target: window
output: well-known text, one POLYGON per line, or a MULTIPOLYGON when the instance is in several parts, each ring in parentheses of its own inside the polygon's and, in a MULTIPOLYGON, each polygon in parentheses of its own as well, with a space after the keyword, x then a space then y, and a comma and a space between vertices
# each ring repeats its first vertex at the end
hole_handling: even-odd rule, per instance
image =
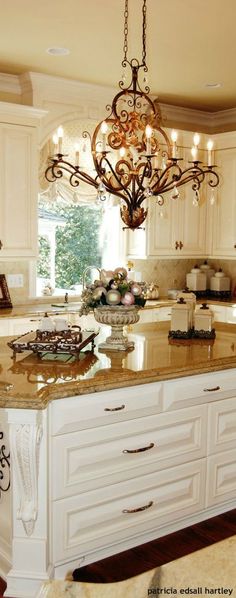
MULTIPOLYGON (((62 295, 66 292, 72 295, 79 295, 81 291, 84 271, 87 266, 93 266, 108 269, 114 268, 121 263, 120 248, 120 221, 118 207, 100 206, 93 204, 89 205, 67 204, 57 199, 53 204, 43 201, 39 201, 39 256, 37 268, 37 295, 48 294, 62 295)), ((99 274, 91 268, 86 280, 92 279, 99 274)))
MULTIPOLYGON (((122 230, 119 202, 116 197, 104 202, 97 200, 97 193, 94 188, 82 183, 76 188, 71 187, 65 177, 49 184, 45 178, 45 172, 48 161, 48 156, 53 154, 50 141, 43 146, 40 155, 40 163, 39 180, 40 190, 38 228, 39 240, 39 257, 37 267, 37 295, 50 294, 52 288, 55 295, 63 295, 66 291, 70 294, 80 294, 81 290, 83 270, 88 266, 93 266, 111 269, 124 263, 125 240, 126 236, 122 230)), ((80 166, 84 168, 94 176, 94 167, 88 140, 83 138, 83 130, 92 131, 97 123, 80 119, 71 121, 63 125, 64 132, 63 141, 63 152, 67 155, 69 160, 74 161, 75 143, 80 143, 80 166)), ((93 278, 97 276, 96 271, 88 273, 88 280, 90 274, 93 278)))

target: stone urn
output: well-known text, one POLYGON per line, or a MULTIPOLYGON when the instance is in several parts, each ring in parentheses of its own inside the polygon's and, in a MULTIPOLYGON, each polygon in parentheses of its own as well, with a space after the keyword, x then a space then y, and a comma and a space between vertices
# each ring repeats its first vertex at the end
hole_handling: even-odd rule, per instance
POLYGON ((111 326, 111 335, 107 337, 106 341, 100 344, 99 348, 107 349, 116 351, 119 350, 125 351, 130 348, 134 347, 134 342, 128 340, 128 339, 124 332, 124 326, 128 326, 137 323, 139 320, 139 306, 115 306, 103 305, 94 309, 94 316, 97 322, 111 326))

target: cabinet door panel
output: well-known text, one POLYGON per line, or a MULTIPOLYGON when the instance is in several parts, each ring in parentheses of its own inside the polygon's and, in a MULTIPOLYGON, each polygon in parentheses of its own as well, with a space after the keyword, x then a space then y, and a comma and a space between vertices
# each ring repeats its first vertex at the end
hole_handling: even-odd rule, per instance
POLYGON ((236 451, 234 450, 222 452, 221 454, 215 455, 208 458, 207 475, 207 507, 221 503, 228 500, 235 499, 236 491, 236 451))
POLYGON ((205 500, 205 459, 188 463, 177 467, 110 486, 109 491, 105 488, 54 502, 52 516, 53 556, 55 562, 63 558, 78 557, 86 551, 90 551, 96 548, 102 548, 144 532, 158 528, 171 520, 175 521, 203 509, 205 500), (59 520, 63 533, 58 534, 58 524, 59 520))
POLYGON ((179 237, 179 213, 178 200, 175 201, 171 199, 169 195, 166 195, 164 199, 164 205, 160 207, 154 199, 151 200, 149 210, 147 222, 147 233, 148 255, 171 255, 175 256, 179 253, 176 248, 175 243, 179 237))
POLYGON ((236 149, 227 149, 224 151, 217 153, 217 162, 219 167, 220 179, 220 184, 217 190, 217 201, 214 207, 213 246, 213 255, 220 256, 229 256, 236 257, 236 203, 235 199, 236 193, 236 149))
POLYGON ((103 427, 64 435, 53 438, 52 445, 52 472, 51 477, 53 498, 57 499, 76 494, 129 479, 136 476, 168 467, 197 458, 205 456, 206 452, 206 406, 197 407, 178 412, 152 416, 110 425, 103 427), (57 466, 59 461, 61 465, 58 470, 57 466))
POLYGON ((0 131, 1 149, 0 184, 0 206, 1 211, 0 236, 3 246, 1 252, 1 257, 16 257, 36 255, 36 233, 37 229, 36 190, 37 175, 36 164, 36 133, 34 127, 27 127, 16 125, 0 124, 0 131))

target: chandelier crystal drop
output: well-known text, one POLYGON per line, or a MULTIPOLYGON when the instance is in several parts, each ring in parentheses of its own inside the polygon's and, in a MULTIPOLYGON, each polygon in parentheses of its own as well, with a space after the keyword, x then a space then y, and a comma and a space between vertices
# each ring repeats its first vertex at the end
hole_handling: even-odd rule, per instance
POLYGON ((124 55, 122 63, 123 73, 119 86, 120 90, 113 99, 112 104, 107 106, 108 115, 96 127, 92 135, 87 131, 83 131, 83 139, 90 141, 95 173, 94 177, 80 165, 80 152, 77 146, 75 150, 75 164, 69 163, 62 151, 63 130, 60 126, 56 138, 54 135, 54 146, 55 152, 45 173, 46 180, 52 182, 67 174, 70 185, 76 189, 82 181, 98 190, 98 197, 102 202, 109 195, 117 196, 120 200, 120 212, 124 227, 134 230, 141 227, 147 216, 148 211, 144 201, 151 197, 155 197, 159 205, 163 204, 163 194, 170 191, 172 200, 177 200, 179 196, 178 188, 190 182, 197 198, 200 187, 208 174, 207 183, 212 189, 218 185, 219 177, 212 162, 212 143, 210 139, 207 146, 207 165, 203 164, 198 158, 200 137, 196 132, 193 139, 192 158, 186 168, 181 167, 181 160, 178 156, 177 139, 177 132, 172 130, 171 141, 161 126, 161 114, 159 104, 154 104, 149 95, 150 90, 147 84, 146 43, 146 6, 147 0, 143 0, 142 11, 142 59, 140 63, 135 57, 128 61, 128 0, 125 0, 124 23, 124 55), (130 84, 126 84, 127 78, 125 69, 128 65, 131 70, 130 84), (139 70, 143 72, 144 91, 139 84, 139 70))

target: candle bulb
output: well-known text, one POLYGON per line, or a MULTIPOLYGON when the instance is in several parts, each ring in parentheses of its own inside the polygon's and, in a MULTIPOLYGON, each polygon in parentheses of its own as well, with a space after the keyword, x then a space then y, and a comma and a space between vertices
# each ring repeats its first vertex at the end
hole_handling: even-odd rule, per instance
POLYGON ((79 143, 75 143, 75 165, 78 166, 79 166, 79 147, 80 149, 79 143))
POLYGON ((54 154, 57 154, 58 150, 58 138, 57 134, 54 134, 52 140, 53 138, 54 154))
POLYGON ((119 151, 121 159, 122 158, 125 156, 126 151, 124 147, 121 147, 119 151))
POLYGON ((147 156, 151 155, 151 144, 152 128, 151 129, 150 125, 147 125, 145 129, 146 139, 146 154, 147 156))
POLYGON ((197 161, 197 151, 198 151, 196 146, 193 146, 191 150, 191 154, 192 154, 193 161, 197 161))
POLYGON ((211 140, 209 140, 207 144, 208 161, 208 166, 212 166, 212 155, 213 141, 211 140))
MULTIPOLYGON (((195 149, 194 156, 195 154, 194 161, 196 161, 198 160, 198 146, 200 141, 200 137, 198 133, 195 133, 193 139, 194 147, 195 149)), ((193 156, 193 151, 192 154, 193 156)))
POLYGON ((172 148, 172 158, 176 158, 176 144, 177 138, 178 136, 176 131, 174 129, 171 134, 171 139, 173 143, 172 148))
POLYGON ((154 169, 156 169, 157 170, 159 166, 158 153, 157 151, 154 155, 153 165, 154 169))
POLYGON ((62 145, 63 133, 63 129, 60 125, 60 128, 59 126, 57 131, 58 141, 58 153, 62 154, 62 145))
POLYGON ((108 128, 106 121, 103 121, 101 125, 102 141, 102 151, 105 152, 106 150, 106 135, 108 128))

